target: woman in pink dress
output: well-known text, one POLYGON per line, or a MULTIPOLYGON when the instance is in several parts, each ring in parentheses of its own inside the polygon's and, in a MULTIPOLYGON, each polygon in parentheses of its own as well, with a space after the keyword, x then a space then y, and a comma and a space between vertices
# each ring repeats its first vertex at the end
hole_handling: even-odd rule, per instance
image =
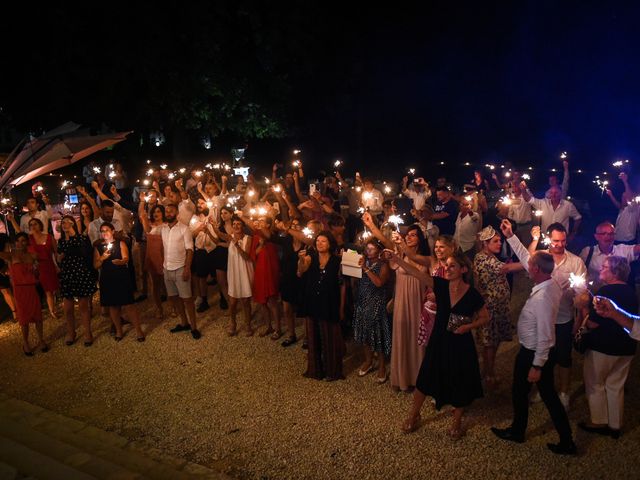
POLYGON ((58 269, 54 261, 54 256, 57 250, 56 242, 52 235, 44 231, 44 225, 38 218, 31 218, 28 223, 30 232, 29 238, 30 244, 29 250, 36 254, 38 263, 39 279, 40 284, 45 292, 48 306, 50 314, 54 319, 58 318, 55 312, 56 308, 55 301, 55 294, 59 289, 58 269))
POLYGON ((153 234, 149 233, 153 227, 159 226, 165 223, 164 211, 164 207, 160 205, 154 206, 148 214, 145 210, 145 199, 146 195, 144 192, 140 194, 139 215, 143 226, 142 215, 149 219, 147 223, 148 229, 145 233, 147 243, 144 262, 144 269, 151 277, 154 301, 156 308, 156 319, 163 319, 162 295, 164 287, 164 277, 163 270, 164 252, 161 234, 153 234))

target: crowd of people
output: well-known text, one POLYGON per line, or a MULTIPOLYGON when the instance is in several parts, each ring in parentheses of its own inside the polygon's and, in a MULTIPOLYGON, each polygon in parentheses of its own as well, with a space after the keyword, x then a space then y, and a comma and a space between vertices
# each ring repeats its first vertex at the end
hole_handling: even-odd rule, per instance
POLYGON ((402 178, 399 193, 366 177, 343 178, 339 170, 321 181, 309 180, 298 160, 290 170, 274 164, 271 177, 258 183, 252 174, 232 176, 218 165, 173 172, 165 167, 148 169, 144 182, 129 183, 121 165, 111 163, 106 170, 89 163, 84 171, 86 185, 74 186, 82 201, 61 217, 58 233, 51 225, 54 208, 41 187, 33 189, 19 220, 8 214, 11 230, 0 257, 6 263, 0 289, 22 330, 24 355, 47 351, 40 298, 45 298, 50 317, 57 318, 57 299, 61 297, 67 328, 65 344, 72 347, 78 335, 74 310, 77 301, 85 347, 92 346, 93 295, 98 291, 102 315, 110 319, 113 338, 118 342, 126 336, 123 326, 131 322, 137 342, 146 340, 137 304, 151 297, 158 321, 169 315, 179 318, 171 333, 188 332, 195 341, 202 337, 198 325, 216 294, 220 309, 228 311, 227 334, 253 336, 258 326, 251 311, 258 308, 262 324, 257 333, 288 348, 300 342, 307 351, 306 377, 330 381, 344 379, 343 358, 347 339, 362 346, 363 362, 356 372, 361 378, 375 371, 374 381, 413 394, 413 402, 401 429, 408 434, 419 428, 421 407, 430 397, 436 408, 454 407, 450 435, 455 440, 464 437, 464 410, 498 384, 495 365, 499 344, 513 340, 510 306, 514 273, 525 270, 534 285, 517 321, 518 352, 513 371, 513 421, 508 427, 491 429, 501 439, 524 442, 532 384, 548 410, 561 440, 548 448, 559 455, 577 453, 568 417, 573 349, 578 342, 584 355, 584 379, 591 418, 578 426, 585 431, 617 438, 621 435, 624 386, 640 333, 639 322, 629 314, 638 312, 634 271, 640 248, 635 242, 640 210, 625 172, 620 175, 625 191, 619 202, 610 190, 606 192, 620 212, 615 222, 603 221, 595 227, 595 244, 573 254, 570 250, 583 217, 569 198, 569 164, 565 160, 562 182, 553 174, 543 191, 532 193, 524 174, 513 167, 487 179, 479 168, 468 183, 439 178, 432 184, 412 173, 402 178), (342 255, 354 251, 359 255, 356 269, 342 269, 342 255), (38 344, 32 346, 28 331, 34 323, 38 344), (296 318, 303 320, 302 340, 296 330, 296 318))

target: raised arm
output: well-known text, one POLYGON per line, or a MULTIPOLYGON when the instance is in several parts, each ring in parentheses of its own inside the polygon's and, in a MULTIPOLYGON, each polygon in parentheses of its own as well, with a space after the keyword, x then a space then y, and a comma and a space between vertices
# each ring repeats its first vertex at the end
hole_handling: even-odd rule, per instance
POLYGON ((90 204, 93 211, 94 218, 99 218, 101 214, 101 210, 100 209, 95 201, 92 196, 89 195, 85 188, 81 186, 77 186, 76 189, 82 196, 84 200, 85 200, 90 204))
POLYGON ((375 224, 371 215, 369 212, 365 212, 362 218, 364 223, 367 228, 369 228, 374 237, 380 241, 386 249, 395 250, 395 244, 391 240, 384 236, 380 230, 375 224))
POLYGON ((563 179, 561 185, 563 198, 566 198, 568 196, 569 184, 569 179, 570 175, 569 170, 569 163, 567 160, 563 160, 563 179))
POLYGON ((433 288, 433 277, 429 274, 428 270, 422 270, 413 265, 402 258, 394 251, 389 249, 385 249, 384 252, 386 257, 390 259, 400 266, 411 275, 415 277, 424 282, 428 287, 433 288))
POLYGON ((528 272, 528 262, 530 255, 529 251, 524 246, 520 241, 513 233, 511 225, 509 221, 505 219, 501 221, 500 227, 503 233, 507 239, 507 241, 515 253, 524 269, 528 272))

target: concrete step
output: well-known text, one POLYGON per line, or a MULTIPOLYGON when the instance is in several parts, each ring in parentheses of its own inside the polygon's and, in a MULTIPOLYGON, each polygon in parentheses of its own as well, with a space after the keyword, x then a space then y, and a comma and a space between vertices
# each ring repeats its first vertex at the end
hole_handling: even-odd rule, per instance
MULTIPOLYGON (((4 438, 76 471, 92 478, 115 480, 124 480, 145 478, 165 480, 228 479, 228 476, 182 459, 169 456, 157 450, 129 440, 116 434, 102 430, 73 419, 59 415, 37 406, 15 399, 0 395, 0 433, 4 438)), ((0 460, 16 467, 19 472, 42 478, 48 478, 22 470, 22 463, 17 464, 0 456, 0 460)))
POLYGON ((81 472, 58 461, 31 449, 11 439, 0 435, 0 460, 5 463, 15 468, 20 474, 34 477, 40 480, 56 479, 75 480, 95 480, 96 477, 81 472))

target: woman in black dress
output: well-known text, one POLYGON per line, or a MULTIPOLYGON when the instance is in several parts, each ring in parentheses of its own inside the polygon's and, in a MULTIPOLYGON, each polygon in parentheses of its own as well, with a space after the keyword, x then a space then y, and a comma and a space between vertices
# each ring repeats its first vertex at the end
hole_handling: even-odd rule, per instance
POLYGON ((395 255, 394 259, 410 273, 418 276, 434 289, 437 306, 435 323, 416 382, 411 413, 401 428, 407 433, 414 431, 419 425, 421 408, 427 395, 434 397, 438 411, 445 405, 454 406, 452 427, 448 432, 453 439, 459 439, 464 433, 461 425, 464 408, 470 405, 473 400, 483 396, 481 378, 475 345, 471 330, 481 327, 489 321, 489 316, 481 296, 469 283, 472 269, 469 260, 462 253, 457 253, 446 260, 445 278, 431 277, 427 272, 422 272, 395 255))
POLYGON ((65 343, 68 347, 76 341, 76 328, 74 312, 74 299, 77 298, 82 322, 84 329, 84 346, 92 346, 93 338, 91 327, 91 321, 90 306, 91 298, 97 289, 96 286, 97 274, 92 264, 92 249, 90 240, 87 236, 79 234, 75 220, 71 215, 64 215, 61 221, 62 234, 58 244, 58 259, 60 267, 60 280, 64 311, 67 323, 67 332, 65 343))
POLYGON ((340 268, 340 257, 333 254, 335 250, 335 241, 330 232, 324 231, 319 233, 315 240, 315 251, 309 256, 306 250, 300 250, 297 271, 298 277, 306 276, 305 302, 306 311, 309 316, 306 320, 308 352, 308 366, 304 376, 317 379, 324 379, 328 381, 343 379, 342 364, 345 348, 340 325, 344 315, 344 290, 341 285, 340 268))
POLYGON ((109 307, 109 313, 116 330, 115 340, 120 341, 123 337, 121 318, 121 308, 125 307, 136 330, 138 342, 143 342, 145 337, 140 324, 139 313, 134 302, 133 294, 134 288, 128 268, 129 251, 124 241, 114 239, 115 227, 110 223, 106 222, 101 225, 100 230, 103 241, 97 241, 94 245, 94 256, 93 260, 94 268, 100 270, 100 279, 99 283, 100 293, 100 302, 102 307, 109 307))

